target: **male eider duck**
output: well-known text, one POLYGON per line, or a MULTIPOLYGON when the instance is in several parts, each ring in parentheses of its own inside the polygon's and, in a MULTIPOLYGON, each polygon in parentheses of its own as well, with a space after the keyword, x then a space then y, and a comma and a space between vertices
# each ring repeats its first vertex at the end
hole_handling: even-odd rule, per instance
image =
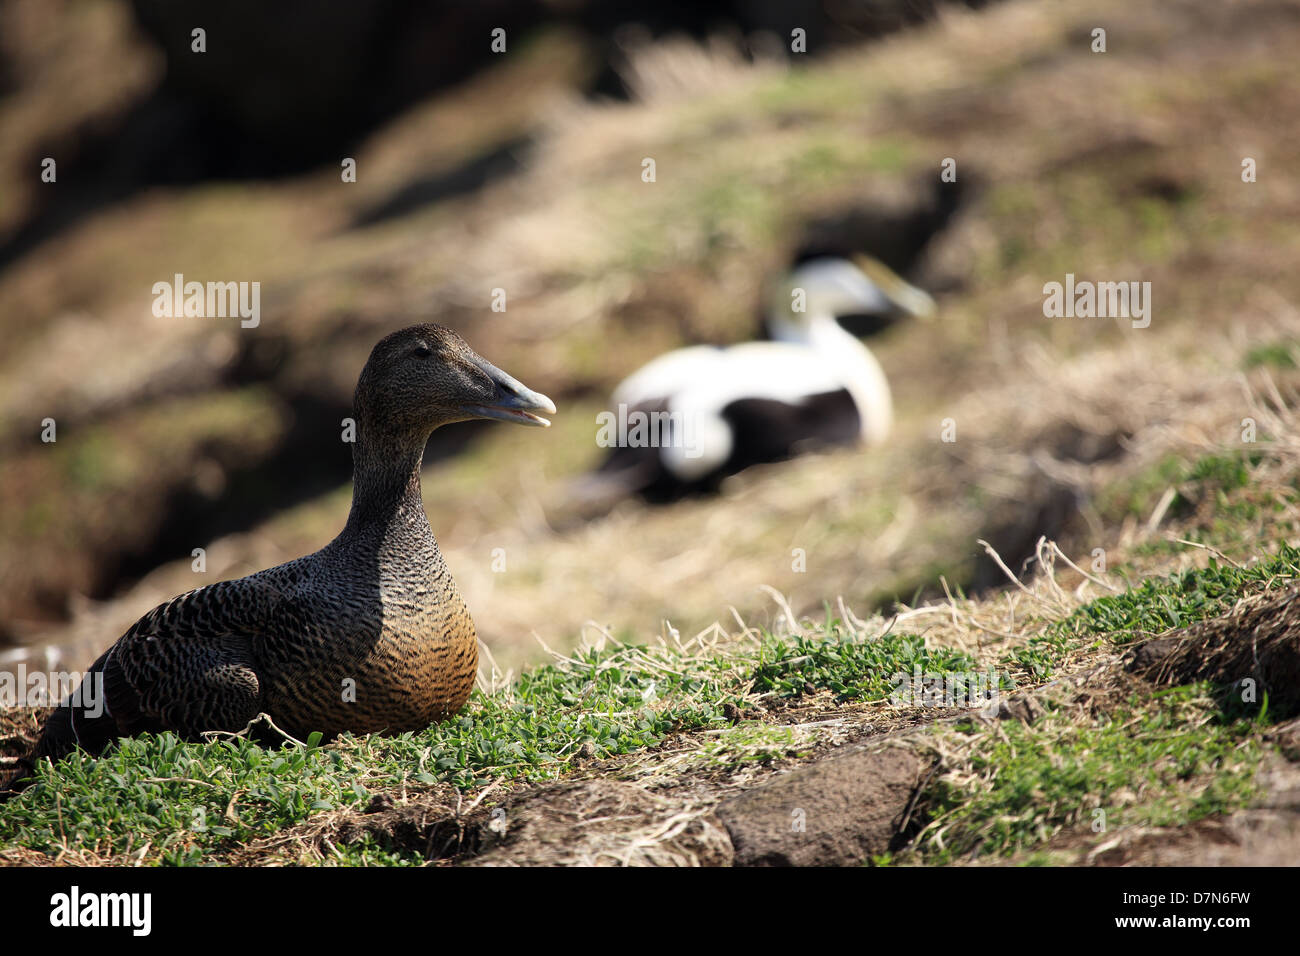
POLYGON ((475 680, 478 655, 475 627, 440 553, 423 508, 420 466, 428 435, 441 425, 471 419, 490 419, 545 427, 554 404, 476 354, 453 330, 424 324, 390 334, 375 346, 360 376, 354 399, 356 429, 352 505, 344 530, 321 551, 245 577, 201 587, 172 599, 146 614, 94 663, 85 679, 102 683, 102 714, 73 704, 80 699, 75 692, 51 715, 32 758, 57 758, 79 747, 96 754, 117 737, 167 730, 192 739, 207 731, 241 732, 263 712, 289 735, 412 731, 452 715, 465 704, 475 680))
POLYGON ((754 464, 781 460, 817 446, 860 443, 874 445, 884 441, 892 424, 892 401, 886 377, 872 353, 836 321, 839 316, 881 316, 896 313, 928 318, 935 308, 931 298, 873 259, 822 257, 801 263, 776 287, 765 323, 771 340, 721 347, 703 345, 679 349, 651 361, 615 387, 611 401, 615 414, 629 424, 596 473, 580 484, 579 492, 591 501, 633 492, 655 501, 671 500, 693 491, 714 491, 722 478, 754 464))

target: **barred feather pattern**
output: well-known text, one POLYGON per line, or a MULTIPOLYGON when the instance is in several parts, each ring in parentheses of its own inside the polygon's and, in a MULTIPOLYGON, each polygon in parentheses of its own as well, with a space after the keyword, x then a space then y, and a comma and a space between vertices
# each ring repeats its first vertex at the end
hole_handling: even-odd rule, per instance
POLYGON ((78 747, 96 754, 118 737, 165 729, 193 739, 208 731, 239 732, 263 712, 283 731, 301 739, 318 730, 324 734, 415 731, 460 711, 474 686, 478 660, 475 626, 440 552, 424 511, 420 477, 423 448, 431 430, 452 417, 455 395, 430 398, 420 391, 454 392, 466 379, 450 376, 429 385, 399 360, 412 341, 449 343, 446 362, 452 365, 456 347, 470 352, 456 334, 436 326, 419 326, 388 337, 377 346, 358 384, 353 504, 346 527, 330 544, 315 553, 242 578, 203 586, 174 598, 148 612, 94 663, 87 678, 102 681, 104 706, 98 715, 74 706, 75 694, 63 702, 47 723, 32 759, 61 757, 78 747), (391 407, 415 391, 416 412, 391 407))

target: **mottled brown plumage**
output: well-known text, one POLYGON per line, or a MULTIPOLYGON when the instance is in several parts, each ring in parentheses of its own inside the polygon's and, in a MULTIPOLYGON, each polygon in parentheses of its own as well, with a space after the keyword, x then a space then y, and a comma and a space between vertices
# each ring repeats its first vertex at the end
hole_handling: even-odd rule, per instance
POLYGON ((107 707, 97 718, 74 706, 74 694, 53 713, 32 758, 57 758, 79 747, 96 754, 113 739, 146 731, 169 730, 193 739, 205 731, 241 731, 262 712, 291 735, 410 731, 448 717, 465 705, 477 672, 477 641, 474 625, 441 555, 424 512, 420 481, 422 453, 431 430, 443 424, 477 417, 546 425, 534 412, 554 412, 553 404, 477 356, 455 332, 431 324, 398 331, 377 344, 361 374, 355 396, 354 490, 351 510, 344 531, 318 552, 243 578, 202 587, 165 602, 144 616, 93 665, 88 679, 102 680, 107 707))

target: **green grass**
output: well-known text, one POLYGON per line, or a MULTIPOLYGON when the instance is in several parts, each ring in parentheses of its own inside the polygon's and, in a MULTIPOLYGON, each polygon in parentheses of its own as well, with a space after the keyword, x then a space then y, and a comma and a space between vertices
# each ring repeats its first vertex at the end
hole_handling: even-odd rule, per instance
POLYGON ((1258 513, 1258 503, 1251 501, 1237 501, 1234 493, 1250 489, 1251 471, 1263 461, 1263 453, 1252 451, 1212 454, 1190 461, 1179 455, 1168 456, 1134 477, 1104 492, 1098 501, 1101 513, 1116 520, 1129 516, 1148 519, 1160 496, 1171 486, 1178 492, 1168 508, 1172 516, 1184 516, 1191 513, 1199 502, 1208 496, 1213 496, 1217 512, 1241 520, 1253 519, 1258 513))
POLYGON ((1177 826, 1247 805, 1257 792, 1256 773, 1265 752, 1250 719, 1224 720, 1202 685, 1189 685, 1157 693, 1087 722, 1063 710, 1053 710, 1031 725, 1007 721, 998 735, 979 725, 964 725, 955 731, 963 748, 960 757, 928 789, 930 820, 907 856, 929 863, 948 863, 973 856, 1005 856, 1039 846, 1065 830, 1102 840, 1106 832, 1129 826, 1177 826))
POLYGON ((1052 626, 1042 634, 1032 636, 1021 646, 1003 657, 1003 664, 1014 672, 1023 673, 1030 683, 1041 683, 1051 679, 1071 652, 1078 649, 1081 642, 1058 626, 1052 626))
MULTIPOLYGON (((756 647, 738 647, 716 655, 685 654, 668 648, 627 646, 585 653, 525 672, 514 684, 492 695, 476 693, 468 710, 447 723, 395 737, 345 737, 327 746, 264 748, 244 739, 189 744, 167 734, 123 740, 99 760, 76 753, 54 769, 43 765, 29 790, 0 808, 0 842, 56 856, 65 849, 103 859, 130 857, 152 864, 191 865, 210 861, 330 810, 363 807, 377 791, 411 792, 441 782, 471 792, 493 781, 527 782, 563 775, 575 755, 610 757, 654 748, 672 733, 711 731, 691 766, 717 770, 806 752, 810 739, 784 727, 749 721, 732 727, 726 713, 759 695, 792 698, 827 690, 839 701, 888 699, 899 674, 965 674, 982 670, 973 657, 948 647, 927 648, 923 637, 899 632, 861 641, 830 615, 822 627, 794 639, 767 637, 756 647)), ((1004 734, 986 734, 973 724, 964 728, 977 771, 996 774, 997 786, 971 795, 949 780, 933 792, 943 839, 929 836, 918 851, 927 861, 944 862, 973 851, 1008 853, 1042 841, 1095 806, 1106 809, 1124 787, 1145 794, 1139 806, 1115 804, 1110 825, 1180 823, 1242 803, 1251 794, 1245 775, 1258 759, 1258 746, 1239 739, 1252 719, 1204 711, 1204 694, 1179 691, 1088 725, 1050 716, 1029 728, 1008 722, 1004 734)), ((1246 594, 1281 586, 1300 575, 1300 550, 1286 546, 1247 568, 1216 563, 1153 580, 1087 604, 1006 659, 1014 673, 1040 682, 1071 652, 1102 640, 1117 646, 1221 613, 1246 594)), ((387 847, 367 838, 336 850, 332 863, 408 866, 425 862, 416 851, 387 847)))
POLYGON ((1224 493, 1249 486, 1250 480, 1251 468, 1258 465, 1262 459, 1262 455, 1256 452, 1242 454, 1225 454, 1205 456, 1199 459, 1189 468, 1186 476, 1187 480, 1203 484, 1211 483, 1224 493))
POLYGON ((886 699, 895 686, 894 675, 901 673, 911 674, 917 666, 926 674, 956 674, 976 671, 980 669, 972 657, 950 648, 926 649, 924 639, 913 635, 891 633, 872 641, 845 640, 836 623, 831 621, 825 631, 814 637, 801 637, 791 641, 772 642, 764 646, 762 661, 752 674, 756 693, 771 692, 785 698, 823 690, 834 691, 837 701, 886 699))
MULTIPOLYGON (((923 637, 901 632, 861 641, 829 614, 823 625, 798 638, 765 637, 757 647, 739 646, 715 655, 687 654, 669 648, 630 646, 587 652, 526 672, 503 691, 475 695, 468 710, 445 724, 394 737, 346 736, 327 746, 265 748, 244 739, 189 744, 167 734, 123 740, 99 760, 76 753, 53 768, 42 766, 28 791, 0 807, 0 845, 22 846, 55 857, 65 849, 96 858, 174 865, 207 863, 326 811, 362 807, 379 791, 414 792, 440 782, 471 792, 495 781, 529 782, 564 775, 574 756, 611 757, 654 748, 672 733, 711 731, 690 766, 717 770, 804 753, 812 739, 781 726, 749 721, 733 727, 726 714, 758 697, 790 698, 830 690, 836 702, 886 700, 897 687, 897 674, 955 675, 982 671, 974 657, 948 647, 928 648, 923 637)), ((1257 746, 1239 740, 1253 718, 1204 711, 1203 688, 1190 698, 1182 689, 1088 725, 1050 716, 1029 728, 1007 722, 1004 735, 965 727, 975 769, 996 775, 996 787, 965 796, 951 780, 934 792, 943 841, 929 837, 918 851, 927 861, 944 862, 973 851, 1008 853, 1042 841, 1095 806, 1106 809, 1124 787, 1145 794, 1139 806, 1115 805, 1110 825, 1178 823, 1238 805, 1250 795, 1243 775, 1257 760, 1257 746)), ((1095 599, 1003 659, 1015 680, 1045 681, 1069 654, 1102 643, 1118 646, 1222 613, 1242 596, 1285 585, 1300 575, 1300 549, 1286 546, 1246 568, 1218 563, 1143 582, 1125 592, 1095 599)), ((387 847, 367 838, 336 850, 332 863, 408 866, 425 862, 416 851, 387 847)))
MULTIPOLYGON (((136 856, 149 864, 194 866, 330 810, 364 806, 377 791, 411 791, 442 782, 470 792, 497 780, 528 781, 562 776, 575 755, 610 757, 655 747, 676 731, 715 731, 695 756, 693 766, 728 767, 806 752, 807 738, 785 727, 748 721, 733 728, 724 712, 757 696, 795 697, 830 690, 838 701, 883 700, 897 687, 896 674, 954 675, 981 670, 973 657, 949 648, 928 648, 922 637, 901 632, 859 641, 830 616, 820 629, 792 640, 767 636, 759 646, 710 657, 636 645, 585 653, 525 673, 502 692, 474 695, 471 708, 448 723, 396 737, 346 736, 332 744, 266 749, 243 739, 188 744, 168 734, 124 740, 98 760, 74 753, 55 769, 43 765, 29 790, 0 808, 0 842, 56 856, 65 849, 101 858, 136 856)), ((1080 820, 1092 808, 1108 809, 1110 825, 1178 823, 1241 804, 1249 798, 1248 772, 1258 759, 1258 745, 1240 739, 1250 718, 1210 717, 1201 693, 1183 689, 1089 725, 1050 717, 1029 727, 1006 723, 1004 735, 985 734, 975 723, 965 729, 978 773, 996 773, 997 786, 971 794, 951 781, 937 783, 935 819, 944 826, 917 850, 927 861, 944 862, 973 851, 1012 853, 1080 820), (1124 788, 1144 793, 1139 805, 1112 804, 1124 788)), ((1286 547, 1245 569, 1215 562, 1091 601, 1007 660, 1041 681, 1070 651, 1099 640, 1118 645, 1223 613, 1242 595, 1280 586, 1300 574, 1300 550, 1286 547)), ((338 864, 407 865, 424 863, 418 853, 363 840, 334 851, 338 864)))
MULTIPOLYGON (((584 654, 523 673, 513 685, 491 696, 476 692, 467 711, 446 723, 394 737, 346 736, 327 746, 263 748, 245 739, 190 744, 167 734, 124 740, 98 760, 77 753, 53 768, 42 764, 30 789, 0 808, 0 845, 19 845, 53 855, 65 848, 106 857, 138 852, 148 843, 145 862, 188 865, 304 821, 317 812, 364 805, 375 792, 447 783, 471 791, 496 780, 533 781, 562 775, 576 754, 607 758, 657 746, 668 734, 707 729, 725 730, 706 754, 711 765, 726 766, 797 751, 798 742, 783 729, 731 728, 723 708, 742 705, 748 689, 800 695, 806 684, 833 689, 841 698, 882 699, 891 687, 889 676, 921 663, 927 671, 972 670, 973 660, 949 650, 926 651, 920 638, 899 634, 866 644, 851 640, 832 618, 819 635, 788 642, 772 638, 732 656, 694 656, 662 648, 628 647, 584 654)), ((373 864, 417 863, 420 857, 365 842, 340 849, 338 862, 373 864)))
POLYGON ((721 708, 734 700, 735 678, 721 662, 625 647, 605 654, 591 653, 525 673, 506 692, 476 696, 469 710, 449 722, 395 737, 345 737, 329 747, 264 749, 246 740, 186 744, 167 734, 124 740, 99 761, 77 754, 61 762, 56 771, 43 765, 36 785, 0 809, 0 842, 56 853, 64 845, 105 855, 128 853, 150 840, 156 863, 196 863, 201 853, 268 834, 302 821, 315 812, 360 804, 378 790, 448 781, 467 790, 497 779, 534 780, 563 773, 570 758, 585 747, 597 756, 611 756, 658 744, 668 732, 727 725, 721 708))
POLYGON ((1283 369, 1297 369, 1296 352, 1296 342, 1275 342, 1254 347, 1247 352, 1243 362, 1244 366, 1248 369, 1262 366, 1266 366, 1283 369))
POLYGON ((317 748, 266 750, 245 740, 199 745, 183 743, 171 734, 129 739, 97 761, 77 753, 61 762, 56 774, 47 766, 40 769, 37 782, 23 797, 5 806, 0 827, 4 842, 56 854, 63 848, 103 855, 147 851, 154 862, 183 865, 201 862, 203 852, 230 842, 251 840, 302 820, 311 812, 355 803, 365 797, 365 789, 350 770, 343 750, 317 748))
POLYGON ((743 764, 768 762, 781 757, 803 755, 807 753, 808 736, 799 734, 794 728, 755 721, 744 721, 723 732, 703 745, 693 757, 692 762, 705 767, 731 769, 743 764))
POLYGON ((1300 576, 1300 549, 1282 543, 1275 553, 1247 566, 1223 564, 1212 558, 1207 567, 1190 569, 1161 578, 1148 579, 1120 594, 1101 597, 1080 608, 1058 626, 1065 634, 1081 638, 1105 634, 1113 644, 1121 645, 1195 623, 1225 612, 1242 597, 1285 586, 1300 576))
POLYGON ((1239 598, 1288 585, 1300 576, 1300 550, 1284 543, 1275 553, 1245 567, 1210 560, 1206 568, 1192 568, 1163 577, 1149 578, 1119 594, 1102 596, 1081 607, 1003 658, 1003 664, 1015 672, 1023 672, 1032 683, 1049 680, 1068 657, 1100 642, 1122 646, 1222 614, 1231 608, 1239 598))

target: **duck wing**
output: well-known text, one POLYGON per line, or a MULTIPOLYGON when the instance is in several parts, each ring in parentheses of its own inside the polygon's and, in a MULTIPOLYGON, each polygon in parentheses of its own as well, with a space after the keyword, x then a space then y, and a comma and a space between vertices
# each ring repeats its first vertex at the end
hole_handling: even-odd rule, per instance
POLYGON ((266 638, 294 626, 289 601, 261 574, 198 588, 165 602, 143 616, 91 666, 78 689, 63 701, 47 723, 34 756, 57 758, 78 747, 97 754, 115 738, 145 732, 171 731, 186 738, 196 738, 205 731, 240 731, 262 711, 263 692, 258 649, 266 638))
POLYGON ((667 398, 701 381, 712 378, 725 371, 728 349, 706 345, 700 345, 675 350, 651 360, 621 382, 613 391, 611 400, 614 405, 624 404, 630 407, 661 407, 667 398))

